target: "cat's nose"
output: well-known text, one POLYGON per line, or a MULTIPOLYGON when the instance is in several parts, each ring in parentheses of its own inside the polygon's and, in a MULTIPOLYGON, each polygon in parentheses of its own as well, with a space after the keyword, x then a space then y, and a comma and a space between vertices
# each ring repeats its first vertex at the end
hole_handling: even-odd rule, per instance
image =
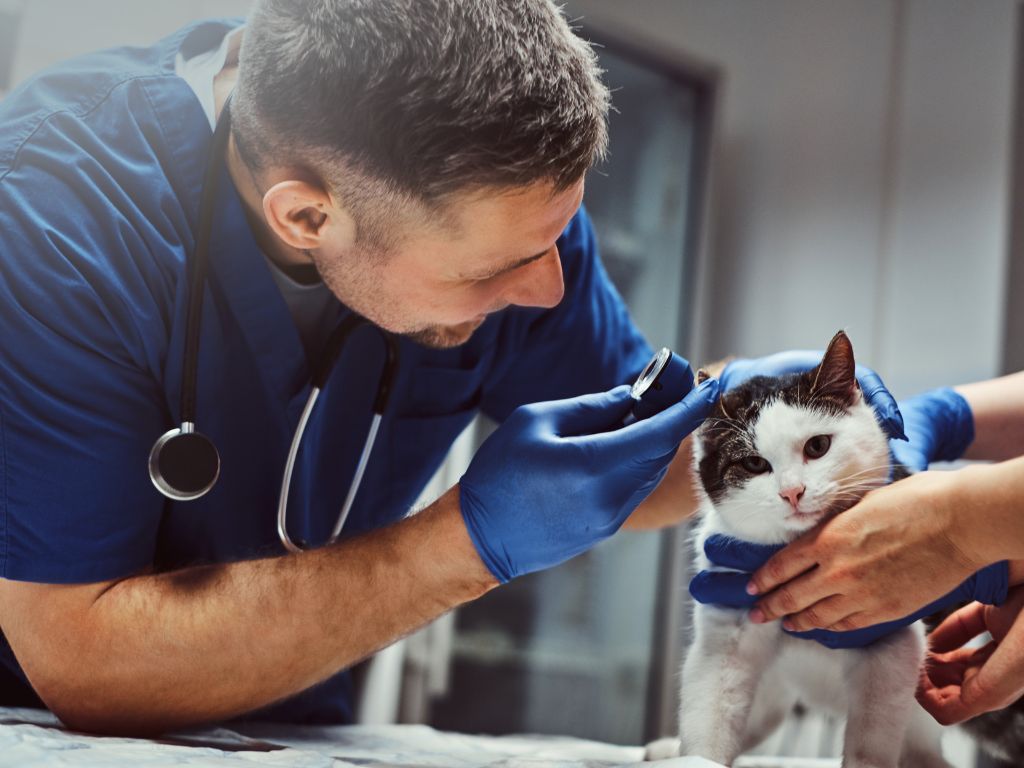
POLYGON ((785 501, 787 501, 796 510, 798 503, 803 496, 805 491, 805 486, 801 484, 780 491, 779 496, 785 501))

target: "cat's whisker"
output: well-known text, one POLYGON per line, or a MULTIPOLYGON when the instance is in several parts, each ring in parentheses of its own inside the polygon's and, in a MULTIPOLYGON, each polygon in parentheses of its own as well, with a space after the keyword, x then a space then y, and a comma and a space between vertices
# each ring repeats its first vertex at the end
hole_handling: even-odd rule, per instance
POLYGON ((835 483, 837 487, 851 488, 864 487, 878 487, 889 484, 887 476, 886 478, 862 478, 850 481, 840 481, 835 483))
POLYGON ((746 426, 736 419, 713 416, 706 419, 705 424, 708 429, 730 429, 746 432, 746 426))
POLYGON ((861 470, 841 477, 835 478, 836 482, 840 482, 876 472, 880 470, 884 470, 888 473, 892 467, 890 463, 885 463, 865 468, 861 470))
POLYGON ((892 462, 887 460, 885 462, 864 467, 855 472, 850 473, 848 476, 853 476, 880 469, 887 469, 892 466, 892 462))
POLYGON ((882 478, 875 479, 863 478, 851 481, 837 481, 834 487, 851 489, 858 488, 873 488, 888 484, 886 479, 882 478))
POLYGON ((868 466, 860 469, 845 476, 850 477, 867 472, 874 471, 880 469, 887 469, 891 467, 891 462, 887 461, 886 462, 868 466))
POLYGON ((753 439, 748 430, 729 424, 724 424, 722 425, 715 425, 707 428, 706 433, 708 434, 723 433, 731 433, 746 438, 753 439))
POLYGON ((865 495, 869 492, 883 486, 877 485, 866 485, 860 486, 842 487, 837 489, 836 495, 844 494, 849 495, 857 494, 861 496, 865 495))

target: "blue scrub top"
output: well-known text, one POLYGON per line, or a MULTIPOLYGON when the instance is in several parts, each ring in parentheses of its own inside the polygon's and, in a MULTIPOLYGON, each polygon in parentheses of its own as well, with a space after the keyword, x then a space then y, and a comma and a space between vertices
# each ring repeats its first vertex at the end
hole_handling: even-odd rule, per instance
MULTIPOLYGON (((154 439, 178 423, 188 287, 184 269, 195 244, 200 191, 212 131, 190 87, 174 73, 174 56, 208 50, 239 22, 222 20, 195 24, 149 48, 121 48, 84 56, 43 72, 0 101, 0 516, 0 574, 8 579, 50 583, 87 583, 194 565, 284 554, 276 533, 276 504, 286 453, 309 389, 310 370, 297 329, 247 226, 240 201, 225 171, 211 241, 211 267, 204 301, 196 424, 219 446, 222 474, 212 493, 194 502, 170 502, 153 489, 146 463, 154 439)), ((559 239, 567 296, 552 310, 512 308, 490 317, 467 344, 452 350, 431 350, 404 339, 400 343, 400 369, 369 467, 344 532, 350 537, 403 518, 457 436, 479 410, 500 421, 521 404, 604 390, 633 379, 651 354, 598 259, 591 223, 581 209, 559 239)), ((366 328, 349 344, 317 406, 297 463, 288 517, 292 538, 323 542, 335 522, 367 431, 384 350, 377 333, 366 328)), ((256 716, 291 722, 348 722, 351 718, 349 679, 344 673, 256 716)), ((5 640, 0 645, 0 703, 21 703, 34 697, 5 640)), ((338 322, 349 312, 338 304, 338 322)))

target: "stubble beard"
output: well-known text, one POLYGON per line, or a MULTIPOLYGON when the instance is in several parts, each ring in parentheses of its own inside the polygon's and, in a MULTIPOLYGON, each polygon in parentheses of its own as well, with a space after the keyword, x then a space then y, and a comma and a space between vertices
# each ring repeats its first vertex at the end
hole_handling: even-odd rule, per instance
POLYGON ((341 269, 337 267, 325 269, 315 253, 310 253, 320 275, 331 291, 344 305, 365 317, 379 327, 426 347, 440 350, 453 348, 466 344, 486 318, 469 321, 452 326, 444 325, 431 325, 413 328, 390 314, 387 299, 379 294, 378 283, 368 276, 345 275, 349 279, 342 279, 341 269), (373 307, 373 311, 366 310, 373 307))
POLYGON ((445 326, 437 325, 399 334, 423 346, 434 349, 448 349, 460 346, 468 341, 476 330, 484 322, 480 320, 453 326, 445 326))

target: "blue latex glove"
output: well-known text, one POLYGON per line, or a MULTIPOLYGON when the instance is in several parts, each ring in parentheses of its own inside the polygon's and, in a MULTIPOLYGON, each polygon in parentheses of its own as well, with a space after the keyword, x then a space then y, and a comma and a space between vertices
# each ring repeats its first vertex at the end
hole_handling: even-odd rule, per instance
POLYGON ((894 457, 912 471, 923 471, 934 461, 951 461, 961 458, 974 439, 974 423, 973 414, 967 402, 960 394, 949 388, 940 388, 913 397, 900 403, 899 407, 903 415, 908 442, 890 444, 894 457))
MULTIPOLYGON (((720 377, 723 393, 756 376, 774 377, 811 370, 822 362, 823 352, 807 351, 788 351, 754 359, 736 359, 727 364, 720 377)), ((906 440, 903 417, 895 400, 876 373, 868 368, 857 364, 856 376, 866 401, 875 411, 886 433, 892 438, 906 440)))
POLYGON ((621 422, 634 405, 626 385, 605 393, 520 407, 483 443, 460 483, 461 511, 471 538, 484 563, 498 580, 504 583, 521 574, 549 568, 583 552, 614 534, 661 480, 681 441, 703 421, 717 401, 720 385, 711 378, 678 402, 661 412, 623 427, 621 422))
MULTIPOLYGON (((713 535, 706 540, 704 550, 709 560, 716 565, 736 570, 719 572, 701 571, 690 582, 690 593, 698 602, 732 608, 748 608, 754 605, 760 597, 747 594, 746 587, 753 572, 759 568, 774 554, 782 549, 784 545, 767 545, 744 542, 727 536, 713 535)), ((1004 561, 989 566, 976 573, 951 592, 908 616, 901 619, 855 630, 841 632, 818 629, 802 632, 786 632, 794 636, 814 640, 829 648, 857 648, 866 646, 914 622, 939 611, 964 602, 976 601, 992 605, 999 605, 1006 599, 1008 588, 1008 563, 1004 561)))

